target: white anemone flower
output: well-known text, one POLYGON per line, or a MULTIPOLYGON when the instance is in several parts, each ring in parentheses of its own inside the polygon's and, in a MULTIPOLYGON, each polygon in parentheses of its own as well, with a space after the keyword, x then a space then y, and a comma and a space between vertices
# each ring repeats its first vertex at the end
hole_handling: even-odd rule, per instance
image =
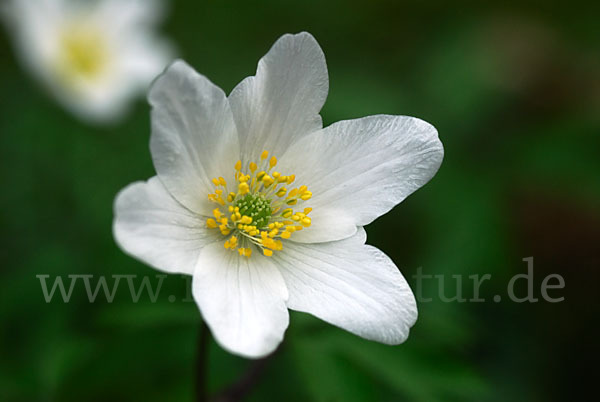
POLYGON ((363 227, 384 214, 433 177, 443 159, 443 147, 433 126, 414 117, 382 115, 338 122, 324 129, 319 112, 328 94, 328 75, 324 54, 314 38, 308 33, 282 36, 258 64, 257 75, 244 79, 227 98, 223 91, 184 62, 176 61, 155 82, 148 95, 152 110, 151 154, 158 175, 146 181, 135 182, 121 191, 115 201, 114 236, 124 251, 161 271, 193 275, 193 295, 201 313, 219 344, 232 353, 254 358, 271 353, 281 341, 288 324, 288 309, 305 312, 367 339, 394 345, 404 341, 417 317, 416 301, 407 283, 393 261, 377 248, 367 245, 363 227))
POLYGON ((24 66, 43 84, 62 105, 84 120, 92 122, 112 122, 123 116, 133 96, 145 92, 153 79, 165 69, 171 59, 172 48, 168 43, 155 37, 152 30, 164 14, 161 2, 152 0, 99 0, 93 1, 63 0, 9 0, 3 5, 2 15, 15 44, 15 49, 24 66))

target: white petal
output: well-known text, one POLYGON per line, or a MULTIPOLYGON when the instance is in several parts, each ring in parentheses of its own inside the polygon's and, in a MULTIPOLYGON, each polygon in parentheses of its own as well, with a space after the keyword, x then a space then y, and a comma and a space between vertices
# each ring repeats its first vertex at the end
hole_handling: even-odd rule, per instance
POLYGON ((443 147, 433 126, 417 118, 402 116, 379 115, 336 123, 303 139, 281 158, 278 167, 282 171, 296 173, 296 183, 307 185, 314 197, 302 205, 312 207, 312 226, 300 236, 292 236, 292 240, 304 242, 317 242, 339 240, 341 233, 353 233, 352 226, 364 226, 387 212, 432 178, 440 166, 443 156, 443 147), (317 214, 337 217, 339 223, 335 233, 331 233, 330 219, 317 220, 317 214))
POLYGON ((355 236, 338 242, 311 244, 287 243, 282 251, 275 253, 273 257, 281 271, 289 291, 288 308, 309 313, 330 323, 365 338, 388 344, 398 344, 406 340, 411 326, 415 323, 417 316, 416 303, 412 292, 403 276, 391 260, 378 249, 364 244, 365 238, 362 227, 355 236))
POLYGON ((146 26, 153 25, 162 20, 165 15, 165 2, 158 0, 103 0, 96 4, 96 8, 91 10, 99 20, 104 22, 105 29, 114 32, 119 32, 135 30, 140 28, 140 26, 146 26))
POLYGON ((44 79, 44 75, 48 75, 47 68, 47 63, 55 54, 57 45, 56 40, 58 28, 63 22, 65 11, 62 1, 54 1, 44 0, 40 1, 24 0, 11 0, 0 5, 0 15, 13 39, 15 51, 29 69, 40 78, 44 79))
POLYGON ((314 243, 327 242, 345 239, 353 235, 357 232, 356 220, 343 209, 337 210, 333 207, 327 208, 317 208, 310 212, 310 216, 312 220, 312 225, 308 228, 296 232, 291 236, 290 240, 302 243, 314 243))
POLYGON ((232 92, 229 97, 240 139, 241 148, 245 153, 245 158, 255 161, 263 150, 268 150, 279 158, 293 141, 321 128, 322 122, 319 112, 326 99, 328 91, 328 77, 324 54, 316 41, 310 34, 304 32, 296 35, 287 34, 281 37, 264 57, 259 61, 256 76, 245 78, 232 92))
POLYGON ((167 66, 173 59, 174 50, 170 43, 150 35, 138 35, 130 37, 125 43, 123 39, 119 50, 118 64, 117 68, 120 70, 120 84, 130 86, 132 91, 138 91, 146 93, 151 83, 167 66))
POLYGON ((284 332, 288 325, 289 317, 285 302, 288 296, 286 287, 281 275, 272 261, 256 252, 249 258, 239 256, 237 252, 225 249, 220 242, 207 246, 202 250, 193 279, 193 295, 206 322, 219 344, 230 352, 247 357, 256 358, 264 356, 273 351, 282 340, 284 332))
POLYGON ((135 182, 126 187, 116 197, 114 209, 115 216, 113 228, 115 238, 120 247, 127 253, 160 270, 173 273, 193 274, 200 251, 206 245, 219 239, 214 232, 206 229, 206 219, 188 210, 178 203, 168 192, 157 177, 153 177, 146 182, 135 182))
POLYGON ((155 82, 150 90, 149 101, 153 107, 151 116, 152 120, 151 151, 155 167, 161 180, 172 195, 186 207, 201 214, 209 215, 214 206, 208 200, 207 195, 215 191, 211 182, 212 178, 223 176, 226 180, 233 176, 235 163, 239 156, 239 146, 231 112, 228 102, 222 90, 213 84, 205 77, 197 73, 183 61, 176 61, 155 82))

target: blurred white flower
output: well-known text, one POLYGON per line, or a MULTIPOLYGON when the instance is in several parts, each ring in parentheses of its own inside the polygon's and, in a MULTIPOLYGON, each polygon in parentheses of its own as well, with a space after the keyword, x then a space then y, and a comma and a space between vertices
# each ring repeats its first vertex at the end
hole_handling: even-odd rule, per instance
POLYGON ((161 2, 152 0, 106 0, 90 1, 64 0, 9 0, 3 5, 2 15, 14 41, 16 51, 22 62, 52 93, 58 101, 82 119, 94 122, 108 122, 116 120, 126 112, 128 104, 135 95, 146 91, 152 80, 163 71, 171 58, 171 45, 154 35, 153 30, 164 14, 161 2))
POLYGON ((277 348, 288 325, 288 308, 309 313, 365 338, 389 344, 403 343, 418 315, 414 296, 397 267, 384 253, 367 244, 363 227, 387 212, 434 176, 443 158, 443 149, 434 126, 413 117, 381 115, 345 121, 323 128, 319 112, 328 94, 328 75, 324 55, 312 35, 303 33, 280 38, 258 65, 256 76, 244 79, 227 98, 223 91, 182 61, 175 62, 154 83, 149 95, 152 111, 151 153, 158 176, 127 186, 115 199, 114 235, 119 245, 128 253, 162 271, 193 275, 193 294, 203 316, 218 342, 229 351, 248 357, 262 357, 277 348))

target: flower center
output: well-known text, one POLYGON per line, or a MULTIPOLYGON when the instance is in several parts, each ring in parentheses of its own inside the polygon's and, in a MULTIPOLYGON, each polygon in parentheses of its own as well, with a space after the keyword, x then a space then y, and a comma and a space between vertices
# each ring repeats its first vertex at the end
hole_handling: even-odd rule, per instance
POLYGON ((244 197, 239 199, 235 202, 234 207, 239 209, 239 213, 243 216, 249 216, 252 220, 253 225, 260 229, 264 228, 268 224, 272 214, 271 204, 270 200, 265 199, 263 195, 247 194, 244 197))
POLYGON ((58 64, 59 72, 67 79, 79 78, 88 79, 92 79, 96 78, 104 71, 109 59, 105 40, 101 34, 97 30, 82 24, 73 24, 65 29, 60 38, 60 50, 58 64))
POLYGON ((238 251, 241 256, 251 257, 253 247, 260 249, 265 256, 272 256, 274 251, 283 249, 282 239, 289 239, 293 233, 311 225, 311 219, 307 215, 311 212, 312 208, 305 208, 300 212, 295 212, 294 207, 300 202, 309 200, 313 195, 304 185, 288 191, 287 187, 295 181, 295 175, 284 175, 274 170, 278 159, 273 156, 268 160, 269 151, 263 151, 259 163, 250 162, 247 171, 242 171, 242 164, 239 160, 235 165, 235 188, 229 189, 228 184, 223 177, 211 179, 215 187, 215 192, 208 195, 208 199, 218 205, 213 211, 214 218, 208 218, 206 224, 208 228, 220 230, 221 234, 228 237, 224 244, 225 248, 238 251))

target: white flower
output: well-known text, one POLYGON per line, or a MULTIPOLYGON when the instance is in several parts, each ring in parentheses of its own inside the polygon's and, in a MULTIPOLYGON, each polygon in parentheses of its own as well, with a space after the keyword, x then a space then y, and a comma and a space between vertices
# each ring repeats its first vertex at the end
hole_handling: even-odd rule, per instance
POLYGON ((149 95, 152 112, 151 152, 158 175, 145 182, 135 182, 120 192, 115 202, 114 234, 120 246, 131 255, 162 271, 193 275, 193 295, 206 322, 221 345, 231 352, 249 357, 262 357, 277 348, 288 325, 288 308, 309 313, 364 338, 390 344, 403 343, 418 314, 412 292, 396 266, 384 253, 365 243, 366 237, 363 227, 384 214, 435 175, 444 153, 434 127, 416 117, 381 115, 339 122, 323 129, 319 112, 328 94, 328 75, 324 55, 314 38, 308 33, 282 36, 259 63, 256 76, 245 78, 227 98, 224 92, 181 60, 174 63, 154 84, 149 95))
POLYGON ((93 2, 83 2, 75 0, 9 0, 3 7, 3 17, 15 43, 15 49, 22 62, 61 103, 82 119, 95 122, 108 122, 116 120, 124 114, 133 95, 146 91, 152 80, 163 71, 170 59, 171 48, 167 43, 156 38, 151 31, 163 14, 160 2, 151 0, 100 0, 93 2))

